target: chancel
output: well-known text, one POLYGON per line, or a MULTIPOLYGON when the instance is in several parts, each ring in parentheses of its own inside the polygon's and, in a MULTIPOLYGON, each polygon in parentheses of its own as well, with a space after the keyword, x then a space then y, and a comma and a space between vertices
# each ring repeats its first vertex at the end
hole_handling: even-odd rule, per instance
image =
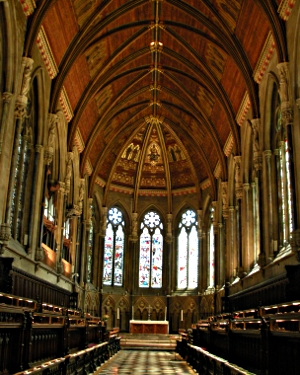
MULTIPOLYGON (((140 356, 146 361, 151 350, 174 354, 198 373, 279 375, 300 373, 300 47, 300 0, 92 0, 0 0, 0 375, 20 374, 69 375, 106 372, 106 364, 127 349, 149 351, 140 356)), ((171 368, 153 369, 151 373, 175 373, 171 368)))

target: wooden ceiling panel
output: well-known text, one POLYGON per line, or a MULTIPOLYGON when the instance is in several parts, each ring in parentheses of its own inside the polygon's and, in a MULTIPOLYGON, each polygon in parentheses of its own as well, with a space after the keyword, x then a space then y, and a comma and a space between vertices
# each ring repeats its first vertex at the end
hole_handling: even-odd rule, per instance
MULTIPOLYGON (((86 166, 90 163, 93 170, 91 178, 93 184, 99 175, 105 183, 112 182, 115 187, 119 185, 136 192, 135 186, 145 189, 167 189, 170 183, 174 189, 194 186, 208 180, 214 192, 214 174, 217 166, 223 180, 227 180, 226 169, 226 157, 223 150, 230 134, 232 134, 235 146, 234 153, 240 154, 240 131, 235 119, 244 97, 247 92, 254 107, 258 106, 257 85, 253 78, 253 73, 270 29, 269 21, 264 13, 273 6, 277 10, 277 5, 269 1, 266 7, 253 0, 222 0, 156 1, 120 0, 108 1, 60 0, 50 7, 43 22, 55 60, 59 68, 58 76, 53 82, 53 93, 52 110, 58 102, 61 89, 65 87, 74 115, 69 124, 70 135, 68 147, 72 149, 77 129, 79 128, 84 145, 81 157, 81 174, 85 173, 86 166), (136 155, 149 155, 148 144, 144 144, 148 130, 156 128, 159 150, 164 157, 161 161, 160 170, 151 170, 150 166, 136 155), (158 135, 164 133, 164 142, 158 135), (169 166, 163 164, 167 159, 169 166)), ((44 2, 36 2, 39 7, 44 2)), ((272 31, 277 31, 273 24, 272 31)))
POLYGON ((76 17, 71 3, 69 0, 61 0, 56 2, 53 6, 48 9, 47 16, 43 22, 43 26, 46 32, 47 37, 57 64, 58 66, 70 43, 76 34, 79 30, 76 17))
POLYGON ((257 5, 255 1, 251 0, 244 0, 241 12, 237 26, 236 30, 236 34, 241 43, 246 54, 247 55, 253 69, 254 69, 259 58, 262 49, 266 40, 268 34, 270 30, 270 26, 266 17, 261 8, 257 5))

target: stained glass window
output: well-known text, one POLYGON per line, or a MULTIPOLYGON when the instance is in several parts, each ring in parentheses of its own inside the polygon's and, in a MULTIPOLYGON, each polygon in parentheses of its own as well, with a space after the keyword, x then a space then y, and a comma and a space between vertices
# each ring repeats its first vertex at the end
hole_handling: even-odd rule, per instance
POLYGON ((123 274, 124 252, 124 241, 125 237, 124 228, 125 224, 122 212, 116 207, 112 207, 108 212, 106 234, 104 246, 104 256, 103 281, 104 285, 122 286, 123 282, 123 274))
POLYGON ((142 288, 162 288, 162 269, 163 247, 163 238, 162 234, 163 226, 159 215, 155 212, 151 211, 146 214, 141 224, 140 249, 139 276, 139 286, 142 288))
POLYGON ((178 280, 178 288, 180 289, 187 288, 192 289, 198 287, 198 259, 199 247, 196 216, 195 212, 191 210, 186 210, 182 215, 181 219, 179 223, 179 232, 177 244, 178 262, 177 276, 178 280))

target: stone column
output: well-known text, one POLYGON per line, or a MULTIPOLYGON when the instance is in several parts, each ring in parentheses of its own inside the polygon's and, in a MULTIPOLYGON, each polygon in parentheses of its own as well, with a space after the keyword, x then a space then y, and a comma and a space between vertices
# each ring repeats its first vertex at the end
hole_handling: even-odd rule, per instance
POLYGON ((200 288, 202 294, 206 289, 207 289, 209 281, 208 276, 208 255, 207 238, 208 234, 206 232, 202 231, 201 236, 201 242, 200 246, 203 251, 202 250, 201 265, 201 272, 199 276, 200 278, 200 288))
MULTIPOLYGON (((199 250, 198 254, 202 256, 199 256, 198 267, 198 292, 200 293, 204 288, 201 282, 203 274, 202 269, 203 271, 204 266, 203 265, 203 260, 204 250, 202 238, 203 215, 203 211, 201 210, 197 210, 197 221, 198 229, 197 227, 198 235, 198 242, 199 250)), ((173 263, 176 264, 176 263, 177 262, 173 263)))
POLYGON ((266 178, 265 182, 266 192, 265 190, 266 198, 265 216, 267 225, 265 225, 264 229, 266 234, 265 238, 266 238, 265 246, 266 250, 266 259, 268 262, 274 260, 273 243, 273 232, 274 228, 273 219, 274 214, 273 205, 272 170, 271 164, 272 152, 271 150, 264 150, 265 169, 266 173, 265 174, 266 178))
POLYGON ((294 112, 291 102, 292 95, 291 94, 292 88, 290 83, 289 64, 288 62, 284 62, 277 65, 279 73, 280 81, 280 90, 279 90, 281 101, 281 110, 282 124, 285 130, 286 136, 286 146, 289 156, 289 160, 287 164, 287 172, 290 178, 290 187, 288 199, 290 203, 288 220, 290 221, 288 237, 289 239, 291 234, 292 236, 293 231, 299 229, 298 225, 297 211, 295 206, 296 200, 296 196, 295 192, 296 188, 295 175, 294 154, 293 149, 293 134, 294 112))
POLYGON ((131 263, 132 271, 130 277, 130 284, 129 286, 131 291, 135 294, 138 292, 139 284, 139 265, 138 232, 138 224, 137 217, 138 219, 138 214, 137 212, 133 212, 131 216, 131 221, 132 233, 129 240, 130 240, 129 244, 131 252, 131 259, 132 265, 131 263))
MULTIPOLYGON (((300 261, 300 230, 298 220, 300 209, 300 198, 299 200, 300 192, 300 186, 299 182, 295 187, 297 191, 295 195, 299 198, 295 200, 295 212, 294 210, 295 218, 295 230, 291 234, 291 244, 292 250, 296 253, 298 261, 300 261)), ((299 181, 300 171, 300 162, 299 153, 295 153, 295 155, 293 155, 295 171, 295 180, 299 181)), ((297 109, 295 112, 295 118, 294 120, 296 124, 300 122, 300 97, 296 101, 296 105, 297 109)), ((294 135, 293 140, 297 139, 298 141, 294 143, 294 150, 296 150, 296 147, 299 147, 299 127, 294 127, 294 135)))
MULTIPOLYGON (((167 257, 164 257, 165 259, 167 258, 167 265, 173 264, 172 263, 172 256, 171 258, 172 253, 173 235, 172 226, 172 222, 173 216, 171 213, 167 214, 167 233, 165 241, 166 241, 167 247, 166 252, 167 250, 167 257)), ((165 267, 165 271, 167 272, 167 278, 166 283, 167 295, 169 295, 171 290, 171 280, 173 275, 172 274, 172 268, 168 266, 169 267, 165 267)))
POLYGON ((230 273, 230 266, 229 262, 230 258, 230 251, 228 245, 230 242, 228 238, 229 233, 228 230, 228 221, 229 215, 228 198, 227 194, 228 186, 228 182, 222 182, 222 213, 224 226, 223 227, 223 237, 225 241, 224 241, 222 241, 221 253, 222 253, 222 260, 223 264, 221 266, 222 276, 225 283, 229 283, 231 274, 230 273))
POLYGON ((235 230, 236 230, 235 225, 235 207, 233 206, 229 206, 229 239, 227 247, 228 249, 228 253, 227 251, 228 257, 227 261, 228 267, 228 271, 227 275, 228 279, 232 282, 236 276, 237 259, 236 254, 235 230))
POLYGON ((251 211, 249 193, 250 188, 250 184, 249 183, 245 183, 243 184, 244 196, 243 202, 244 204, 244 211, 243 209, 244 214, 243 221, 244 221, 243 242, 243 269, 246 274, 248 274, 250 270, 250 265, 251 267, 250 261, 251 257, 250 252, 250 239, 251 229, 250 220, 252 209, 251 211))
POLYGON ((254 229, 254 234, 256 246, 256 252, 257 256, 256 260, 260 266, 264 266, 266 263, 266 258, 264 250, 263 241, 262 235, 263 231, 263 220, 262 222, 263 214, 263 205, 262 201, 263 193, 263 185, 261 173, 262 169, 262 154, 261 150, 259 134, 260 124, 260 119, 259 118, 251 120, 253 135, 253 163, 254 175, 253 188, 255 188, 255 194, 252 196, 255 197, 253 204, 253 218, 255 230, 254 229))
POLYGON ((58 194, 57 199, 57 230, 55 238, 57 246, 56 261, 56 265, 58 275, 59 274, 63 273, 62 255, 63 247, 63 240, 64 222, 65 200, 65 183, 61 181, 59 181, 59 189, 57 193, 58 194))
POLYGON ((224 243, 223 239, 224 235, 224 227, 223 225, 220 221, 218 224, 218 235, 217 233, 218 241, 218 254, 219 264, 218 281, 217 286, 218 284, 220 288, 225 284, 225 249, 223 245, 224 243))
POLYGON ((104 249, 104 245, 106 233, 106 225, 108 209, 107 207, 103 207, 101 208, 100 217, 100 225, 98 250, 99 252, 99 261, 100 267, 99 265, 98 280, 98 285, 101 291, 103 288, 103 267, 104 249))
POLYGON ((241 164, 242 160, 241 156, 234 157, 235 165, 235 184, 236 206, 236 249, 237 271, 240 278, 244 276, 243 264, 242 243, 242 226, 241 203, 243 195, 242 175, 241 170, 241 164))
POLYGON ((219 232, 219 228, 217 218, 217 202, 213 200, 212 205, 214 209, 213 214, 213 223, 214 243, 214 285, 212 286, 216 287, 219 286, 220 266, 220 259, 219 238, 218 236, 219 232))
POLYGON ((254 264, 258 263, 259 259, 260 249, 260 237, 259 216, 259 201, 257 191, 257 185, 256 181, 251 183, 252 195, 252 206, 253 210, 252 217, 253 218, 252 222, 253 230, 252 229, 253 237, 253 258, 254 264))
POLYGON ((4 92, 2 95, 2 103, 3 101, 2 110, 2 116, 0 126, 0 155, 1 159, 0 160, 2 159, 2 149, 4 136, 6 133, 6 131, 8 124, 7 125, 8 119, 8 114, 12 97, 13 97, 13 94, 9 92, 4 92))

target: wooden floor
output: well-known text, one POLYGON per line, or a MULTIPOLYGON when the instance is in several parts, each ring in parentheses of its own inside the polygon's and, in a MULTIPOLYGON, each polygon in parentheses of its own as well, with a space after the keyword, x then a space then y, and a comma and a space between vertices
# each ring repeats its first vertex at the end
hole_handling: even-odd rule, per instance
POLYGON ((196 374, 177 353, 164 351, 138 350, 121 350, 111 358, 96 371, 93 375, 124 375, 128 374, 143 375, 154 375, 169 374, 171 375, 196 374))

